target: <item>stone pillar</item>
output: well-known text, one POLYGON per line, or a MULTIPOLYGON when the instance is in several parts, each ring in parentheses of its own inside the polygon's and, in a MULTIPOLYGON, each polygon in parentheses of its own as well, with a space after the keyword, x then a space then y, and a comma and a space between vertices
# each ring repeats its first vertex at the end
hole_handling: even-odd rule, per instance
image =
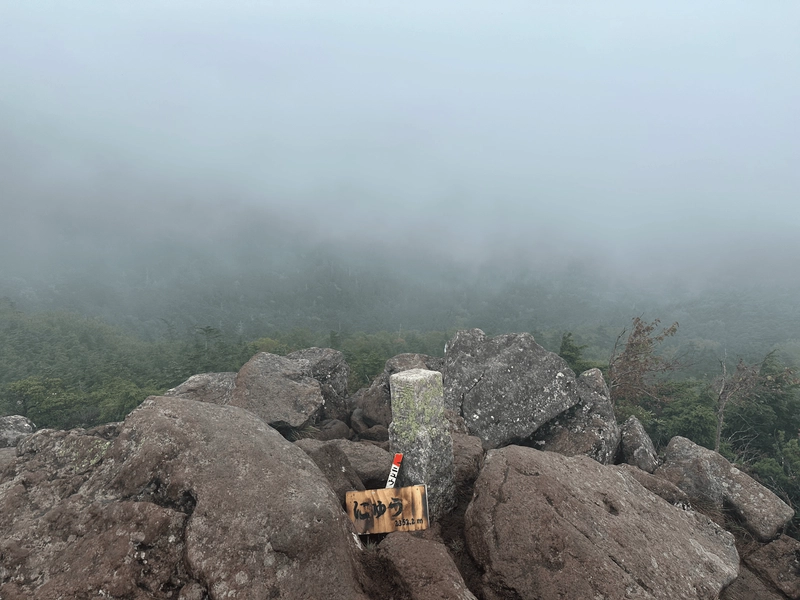
POLYGON ((390 378, 390 384, 393 419, 389 427, 390 444, 392 452, 402 452, 404 457, 398 486, 405 486, 425 484, 427 488, 430 521, 435 521, 455 506, 455 493, 452 439, 444 412, 443 381, 441 372, 421 369, 413 369, 394 374, 390 378))

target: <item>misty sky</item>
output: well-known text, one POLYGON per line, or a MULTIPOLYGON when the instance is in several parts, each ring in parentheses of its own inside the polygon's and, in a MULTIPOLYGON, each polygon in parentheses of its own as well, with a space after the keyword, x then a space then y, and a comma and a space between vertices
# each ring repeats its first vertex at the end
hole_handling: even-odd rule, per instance
MULTIPOLYGON (((478 2, 470 1, 342 2, 182 0, 0 0, 0 205, 7 228, 44 236, 53 215, 95 214, 148 215, 161 222, 188 212, 213 215, 219 204, 255 207, 300 223, 316 239, 365 240, 388 247, 414 246, 473 263, 497 256, 532 262, 608 261, 672 273, 689 267, 712 272, 721 264, 763 274, 765 261, 778 256, 785 266, 798 261, 800 215, 800 2, 478 2)), ((86 229, 106 222, 81 219, 86 229)))

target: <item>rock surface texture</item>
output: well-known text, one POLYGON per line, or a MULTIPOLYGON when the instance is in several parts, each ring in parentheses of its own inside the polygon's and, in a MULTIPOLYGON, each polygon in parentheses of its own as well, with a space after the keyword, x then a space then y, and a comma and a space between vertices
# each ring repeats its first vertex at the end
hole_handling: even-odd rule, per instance
POLYGON ((658 466, 658 457, 653 443, 640 421, 633 415, 626 420, 621 429, 621 438, 619 451, 620 461, 637 467, 642 470, 652 474, 658 466))
POLYGON ((761 579, 745 566, 741 566, 739 575, 735 581, 722 592, 719 600, 786 600, 786 596, 768 587, 761 579))
POLYGON ((535 445, 538 449, 555 452, 566 456, 585 455, 603 464, 608 464, 614 461, 620 440, 620 429, 617 423, 610 397, 609 390, 599 369, 592 369, 584 372, 577 378, 577 390, 580 401, 574 406, 545 424, 534 435, 535 445))
POLYGON ((307 361, 291 359, 267 353, 259 353, 252 358, 238 371, 230 404, 249 410, 269 424, 285 434, 290 430, 298 430, 315 423, 321 419, 325 402, 319 382, 311 376, 311 369, 307 361))
POLYGON ((290 353, 286 358, 306 362, 311 376, 319 382, 325 402, 323 413, 326 419, 337 419, 346 422, 348 413, 346 400, 347 396, 350 368, 346 361, 343 353, 335 349, 314 347, 290 353))
POLYGON ((396 587, 404 591, 410 600, 477 600, 466 586, 462 577, 444 545, 433 541, 419 538, 404 532, 396 532, 388 535, 378 546, 378 554, 392 573, 388 576, 396 581, 396 587))
POLYGON ((447 344, 444 363, 445 406, 463 417, 470 434, 480 437, 488 449, 528 440, 546 422, 578 403, 580 399, 573 373, 563 359, 541 347, 529 333, 510 334, 487 338, 480 329, 457 332, 447 344))
POLYGON ((664 455, 664 464, 655 471, 655 475, 673 483, 687 494, 692 503, 702 508, 719 512, 732 511, 739 522, 761 541, 767 541, 775 537, 794 515, 794 511, 773 493, 737 468, 719 454, 696 444, 685 438, 676 436, 669 443, 664 455))
POLYGON ((367 489, 384 488, 386 483, 392 463, 393 456, 387 451, 373 444, 338 439, 325 442, 309 439, 300 439, 295 444, 309 454, 324 445, 331 445, 342 451, 357 475, 367 489))
POLYGON ((745 558, 745 562, 748 567, 792 600, 800 599, 800 542, 786 536, 782 536, 777 539, 763 546, 745 558))
POLYGON ((208 402, 220 405, 226 405, 230 403, 236 378, 236 372, 221 372, 219 373, 205 373, 192 376, 182 384, 165 392, 164 396, 171 396, 203 402, 208 402))
POLYGON ((0 417, 0 448, 16 447, 20 441, 33 434, 36 429, 34 423, 24 416, 18 415, 0 417))
POLYGON ((475 487, 475 496, 466 513, 465 527, 469 551, 484 572, 482 593, 487 600, 514 598, 703 599, 713 600, 737 575, 739 561, 732 536, 701 515, 676 508, 648 491, 621 469, 604 466, 586 457, 568 457, 527 448, 512 446, 489 452, 475 487))
POLYGON ((129 415, 124 424, 85 431, 40 431, 18 448, 18 459, 6 467, 0 480, 0 596, 3 600, 112 597, 136 599, 169 598, 251 599, 274 598, 363 598, 358 582, 357 544, 351 526, 321 472, 305 454, 248 411, 169 397, 152 397, 129 415))

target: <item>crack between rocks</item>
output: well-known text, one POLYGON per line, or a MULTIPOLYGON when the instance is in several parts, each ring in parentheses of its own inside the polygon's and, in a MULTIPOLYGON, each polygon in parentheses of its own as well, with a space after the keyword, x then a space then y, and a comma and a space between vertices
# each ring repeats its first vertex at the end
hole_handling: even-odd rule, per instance
POLYGON ((485 376, 485 371, 480 374, 480 376, 473 383, 468 389, 461 394, 461 400, 459 408, 459 413, 462 418, 464 418, 464 405, 467 395, 471 393, 479 384, 485 376))
MULTIPOLYGON (((497 495, 495 498, 496 501, 492 513, 492 521, 493 523, 497 522, 497 514, 500 507, 506 503, 504 499, 504 488, 507 482, 510 471, 513 467, 506 462, 505 465, 502 484, 499 486, 497 495)), ((493 528, 492 534, 495 547, 501 547, 496 528, 493 528)))

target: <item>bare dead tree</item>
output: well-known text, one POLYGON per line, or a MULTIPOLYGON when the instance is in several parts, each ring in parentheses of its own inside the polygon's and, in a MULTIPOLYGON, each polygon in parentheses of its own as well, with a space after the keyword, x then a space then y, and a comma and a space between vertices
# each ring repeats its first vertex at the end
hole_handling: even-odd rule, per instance
POLYGON ((656 352, 657 346, 667 338, 675 334, 679 326, 677 322, 659 331, 660 320, 657 319, 650 323, 646 322, 640 317, 634 317, 630 331, 626 327, 618 336, 609 360, 608 383, 612 399, 616 406, 621 400, 637 404, 641 398, 648 398, 655 401, 659 400, 655 376, 678 369, 682 364, 679 359, 664 357, 656 352))
POLYGON ((716 418, 715 451, 720 452, 721 436, 724 424, 725 411, 731 403, 744 401, 755 390, 759 380, 759 366, 748 365, 740 358, 734 373, 729 373, 727 367, 725 359, 720 360, 721 373, 712 384, 716 402, 716 418))

